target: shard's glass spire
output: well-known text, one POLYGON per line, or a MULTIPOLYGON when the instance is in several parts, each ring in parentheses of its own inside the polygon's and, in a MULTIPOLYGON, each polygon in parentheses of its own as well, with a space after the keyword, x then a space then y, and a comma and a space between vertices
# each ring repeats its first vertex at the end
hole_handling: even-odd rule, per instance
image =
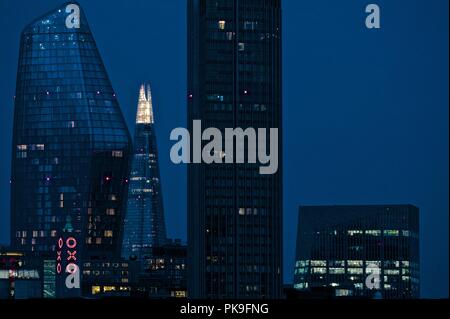
POLYGON ((124 233, 122 249, 122 257, 127 258, 134 257, 141 259, 148 254, 148 248, 162 246, 166 241, 166 234, 160 176, 157 147, 154 124, 152 100, 150 86, 143 84, 140 89, 136 120, 136 124, 134 140, 134 151, 132 158, 127 204, 126 216, 124 222, 124 233))
POLYGON ((140 90, 139 95, 139 99, 137 112, 136 121, 137 124, 154 124, 153 113, 152 98, 151 94, 151 90, 149 85, 146 85, 142 84, 140 90))

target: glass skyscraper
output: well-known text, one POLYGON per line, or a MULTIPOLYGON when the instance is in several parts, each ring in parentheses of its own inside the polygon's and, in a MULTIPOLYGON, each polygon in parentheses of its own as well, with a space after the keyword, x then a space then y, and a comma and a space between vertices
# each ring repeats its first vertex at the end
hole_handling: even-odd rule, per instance
POLYGON ((106 260, 120 253, 121 228, 123 216, 123 201, 127 186, 128 162, 131 140, 117 100, 83 11, 77 4, 65 4, 35 20, 25 27, 21 35, 15 102, 11 188, 11 243, 14 248, 54 257, 57 276, 56 296, 77 296, 80 289, 70 289, 65 285, 66 267, 70 262, 81 268, 81 261, 96 260, 106 260))
POLYGON ((401 298, 418 298, 420 294, 419 221, 419 209, 411 205, 370 205, 366 206, 310 206, 300 207, 298 226, 297 251, 294 278, 294 288, 302 292, 314 291, 315 289, 332 288, 336 297, 361 297, 394 299, 401 298), (375 276, 377 276, 377 285, 375 285, 375 276))
MULTIPOLYGON (((190 164, 188 170, 188 293, 190 298, 279 298, 281 293, 282 273, 282 171, 281 166, 274 175, 260 175, 258 164, 190 164)), ((282 163, 281 126, 282 117, 281 88, 281 0, 276 0, 188 0, 188 114, 191 136, 193 132, 193 120, 202 120, 202 127, 217 127, 223 134, 226 128, 278 128, 279 163, 282 163)))
POLYGON ((160 247, 166 243, 166 234, 160 176, 156 137, 155 132, 152 99, 150 86, 143 84, 140 89, 136 120, 134 143, 134 149, 131 162, 131 169, 126 212, 126 216, 124 222, 124 234, 122 248, 122 257, 127 258, 134 257, 140 259, 149 254, 151 247, 160 247))

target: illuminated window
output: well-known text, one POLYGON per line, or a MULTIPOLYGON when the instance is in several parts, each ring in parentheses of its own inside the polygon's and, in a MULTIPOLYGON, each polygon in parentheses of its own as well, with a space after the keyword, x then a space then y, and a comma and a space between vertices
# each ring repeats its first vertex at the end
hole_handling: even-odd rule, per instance
POLYGON ((220 30, 224 30, 226 25, 226 21, 222 20, 218 21, 218 27, 220 30))
POLYGON ((105 230, 104 235, 106 237, 110 237, 108 238, 113 237, 113 231, 111 230, 105 230))
POLYGON ((347 270, 349 274, 363 274, 363 269, 361 268, 348 268, 347 270))
POLYGON ((381 235, 381 230, 366 230, 365 233, 366 235, 379 236, 381 235))
POLYGON ((311 260, 311 266, 314 267, 326 267, 326 263, 327 264, 325 260, 311 260))
POLYGON ((369 261, 369 260, 365 262, 366 264, 366 266, 373 265, 377 265, 375 266, 381 267, 381 261, 369 261))
POLYGON ((332 261, 329 261, 329 266, 332 267, 345 267, 345 260, 336 260, 332 261))
POLYGON ((345 274, 345 269, 343 268, 329 268, 329 273, 332 274, 345 274))
POLYGON ((112 151, 112 157, 122 158, 123 156, 123 152, 121 151, 112 151))
POLYGON ((175 297, 178 298, 185 298, 186 296, 186 291, 175 291, 175 297))
POLYGON ((335 294, 337 297, 352 296, 353 294, 354 293, 350 290, 346 289, 337 289, 335 294))
POLYGON ((311 273, 318 274, 325 274, 326 272, 326 268, 324 267, 314 267, 316 268, 311 268, 311 273))
POLYGON ((362 267, 363 265, 363 261, 361 260, 349 260, 347 261, 348 267, 362 267))
POLYGON ((354 283, 355 288, 359 290, 362 290, 364 286, 363 287, 363 283, 354 283))
POLYGON ((27 145, 17 145, 17 150, 26 151, 27 149, 27 145))
POLYGON ((238 51, 245 51, 245 43, 239 43, 238 46, 238 51))
POLYGON ((245 215, 245 208, 239 208, 239 215, 245 215))
POLYGON ((384 230, 384 235, 387 236, 399 236, 399 231, 397 230, 384 230))
POLYGON ((365 233, 361 230, 348 230, 347 233, 349 236, 360 235, 365 233))
POLYGON ((116 291, 116 287, 114 286, 104 286, 103 288, 103 292, 107 292, 116 291))
POLYGON ((110 216, 116 215, 115 214, 115 209, 111 208, 107 208, 109 209, 106 209, 106 214, 110 216))

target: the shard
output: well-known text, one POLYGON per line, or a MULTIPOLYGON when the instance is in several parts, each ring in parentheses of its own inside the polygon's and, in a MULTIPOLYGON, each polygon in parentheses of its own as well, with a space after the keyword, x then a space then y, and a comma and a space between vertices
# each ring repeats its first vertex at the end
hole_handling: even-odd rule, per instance
POLYGON ((127 202, 126 215, 124 222, 124 233, 122 249, 122 257, 141 260, 148 255, 151 247, 158 247, 166 244, 166 230, 165 225, 160 175, 157 146, 154 123, 153 109, 151 91, 149 85, 143 84, 140 88, 136 119, 133 154, 131 160, 131 168, 127 202))

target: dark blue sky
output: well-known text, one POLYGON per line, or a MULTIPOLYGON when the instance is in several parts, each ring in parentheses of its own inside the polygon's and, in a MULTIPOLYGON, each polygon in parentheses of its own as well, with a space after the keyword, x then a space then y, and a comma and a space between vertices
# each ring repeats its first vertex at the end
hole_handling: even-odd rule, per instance
MULTIPOLYGON (((300 204, 344 204, 411 203, 421 208, 422 296, 427 297, 448 297, 449 150, 448 49, 448 0, 284 0, 283 60, 284 72, 284 239, 285 280, 290 282, 292 278, 298 208, 300 204), (382 30, 369 30, 364 27, 364 7, 371 2, 379 4, 382 11, 382 30)), ((161 162, 163 189, 169 236, 186 239, 186 167, 173 165, 169 159, 170 142, 169 135, 173 128, 186 125, 186 25, 185 0, 157 0, 97 1, 80 0, 88 19, 125 116, 132 132, 139 83, 146 80, 152 84, 161 162)), ((34 1, 0 0, 0 142, 2 146, 2 158, 0 162, 0 243, 9 243, 9 186, 13 109, 20 30, 31 20, 64 2, 59 0, 34 1)))

